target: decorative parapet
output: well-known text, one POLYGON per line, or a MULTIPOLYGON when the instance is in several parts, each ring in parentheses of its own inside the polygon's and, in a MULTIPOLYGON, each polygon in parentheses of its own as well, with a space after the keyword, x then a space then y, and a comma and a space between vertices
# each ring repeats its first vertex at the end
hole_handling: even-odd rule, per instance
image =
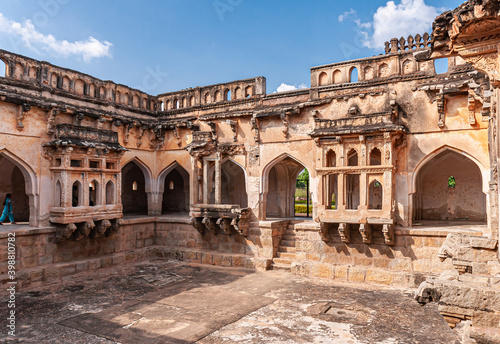
POLYGON ((223 232, 222 233, 230 235, 237 232, 244 236, 248 236, 248 232, 250 221, 250 208, 242 208, 238 205, 212 204, 197 204, 191 206, 191 210, 190 214, 191 218, 191 223, 196 230, 201 234, 208 232, 216 234, 223 232))
POLYGON ((377 131, 383 132, 392 131, 406 131, 404 126, 395 123, 394 112, 385 112, 387 113, 372 114, 364 116, 354 116, 350 118, 345 118, 332 120, 322 119, 315 119, 315 130, 308 135, 314 137, 348 134, 363 133, 377 131))
POLYGON ((418 51, 430 48, 432 42, 431 37, 428 33, 424 33, 423 37, 418 33, 414 38, 411 34, 406 40, 403 36, 399 40, 396 38, 392 38, 389 42, 385 42, 385 53, 388 54, 404 53, 410 51, 418 51))

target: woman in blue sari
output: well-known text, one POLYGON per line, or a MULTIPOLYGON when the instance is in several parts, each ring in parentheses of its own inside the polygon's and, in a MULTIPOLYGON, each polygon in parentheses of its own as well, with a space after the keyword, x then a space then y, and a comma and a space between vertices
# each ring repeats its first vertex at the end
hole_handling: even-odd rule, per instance
POLYGON ((15 224, 14 219, 12 208, 11 194, 9 192, 6 196, 4 203, 3 202, 4 208, 2 214, 0 218, 0 224, 1 226, 8 216, 11 223, 11 224, 15 224))

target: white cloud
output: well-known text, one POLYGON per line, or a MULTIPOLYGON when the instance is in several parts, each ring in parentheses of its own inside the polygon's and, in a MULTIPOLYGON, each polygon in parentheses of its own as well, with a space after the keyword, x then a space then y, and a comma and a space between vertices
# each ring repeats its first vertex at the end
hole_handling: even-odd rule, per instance
POLYGON ((275 93, 278 92, 278 93, 283 92, 291 91, 299 89, 304 89, 308 87, 303 83, 298 86, 294 85, 290 85, 288 84, 282 83, 277 89, 275 93))
POLYGON ((401 0, 401 3, 397 4, 393 1, 388 1, 385 6, 379 7, 373 17, 371 22, 364 23, 357 19, 353 19, 357 26, 361 37, 363 46, 377 49, 384 48, 384 43, 392 38, 406 37, 409 35, 415 35, 419 32, 422 36, 425 32, 430 32, 434 19, 445 9, 439 9, 425 4, 425 0, 401 0))
POLYGON ((357 13, 356 12, 355 10, 351 8, 349 11, 342 13, 344 14, 339 15, 338 20, 340 23, 352 16, 353 16, 357 13))
POLYGON ((46 51, 50 51, 62 56, 66 57, 74 55, 82 57, 85 62, 90 62, 93 58, 106 57, 111 57, 110 51, 111 43, 106 41, 101 42, 93 37, 90 37, 83 41, 69 42, 66 40, 59 41, 52 35, 44 35, 38 31, 29 19, 23 24, 14 21, 7 18, 0 12, 0 31, 9 34, 20 37, 26 47, 36 50, 40 48, 46 51))

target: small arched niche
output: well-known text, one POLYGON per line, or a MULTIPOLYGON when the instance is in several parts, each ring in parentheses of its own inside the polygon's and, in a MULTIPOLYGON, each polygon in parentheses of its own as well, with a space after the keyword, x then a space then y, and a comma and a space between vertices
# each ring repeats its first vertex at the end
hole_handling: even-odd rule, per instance
POLYGON ((115 204, 115 186, 113 182, 111 180, 107 182, 106 187, 106 204, 108 205, 115 204))
POLYGON ((88 202, 89 206, 95 206, 99 204, 99 183, 95 180, 93 180, 93 181, 89 183, 89 198, 88 202))
POLYGON ((322 72, 319 74, 318 81, 319 86, 324 86, 328 84, 328 77, 327 73, 323 72, 322 72))
POLYGON ((372 166, 377 165, 381 165, 382 163, 382 156, 381 151, 377 148, 373 148, 370 154, 370 165, 372 166))
POLYGON ((81 181, 75 181, 72 186, 72 207, 77 207, 82 205, 82 196, 83 192, 81 183, 79 182, 81 181))
POLYGON ((336 153, 331 149, 327 152, 326 157, 326 167, 336 167, 336 153))
POLYGON ((347 158, 348 166, 358 166, 358 154, 356 150, 354 149, 350 149, 347 154, 347 158))
POLYGON ((383 209, 382 208, 383 194, 383 189, 382 184, 377 180, 375 180, 370 183, 369 188, 369 196, 368 209, 379 210, 383 209))

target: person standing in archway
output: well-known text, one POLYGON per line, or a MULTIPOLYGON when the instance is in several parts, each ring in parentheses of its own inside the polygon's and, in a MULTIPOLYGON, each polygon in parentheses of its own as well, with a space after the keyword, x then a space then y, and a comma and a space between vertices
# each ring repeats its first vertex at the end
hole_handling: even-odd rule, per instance
POLYGON ((3 225, 3 223, 7 217, 8 216, 11 223, 11 224, 15 224, 14 219, 12 208, 11 194, 7 192, 5 200, 3 203, 4 207, 2 214, 0 218, 0 225, 3 225))

